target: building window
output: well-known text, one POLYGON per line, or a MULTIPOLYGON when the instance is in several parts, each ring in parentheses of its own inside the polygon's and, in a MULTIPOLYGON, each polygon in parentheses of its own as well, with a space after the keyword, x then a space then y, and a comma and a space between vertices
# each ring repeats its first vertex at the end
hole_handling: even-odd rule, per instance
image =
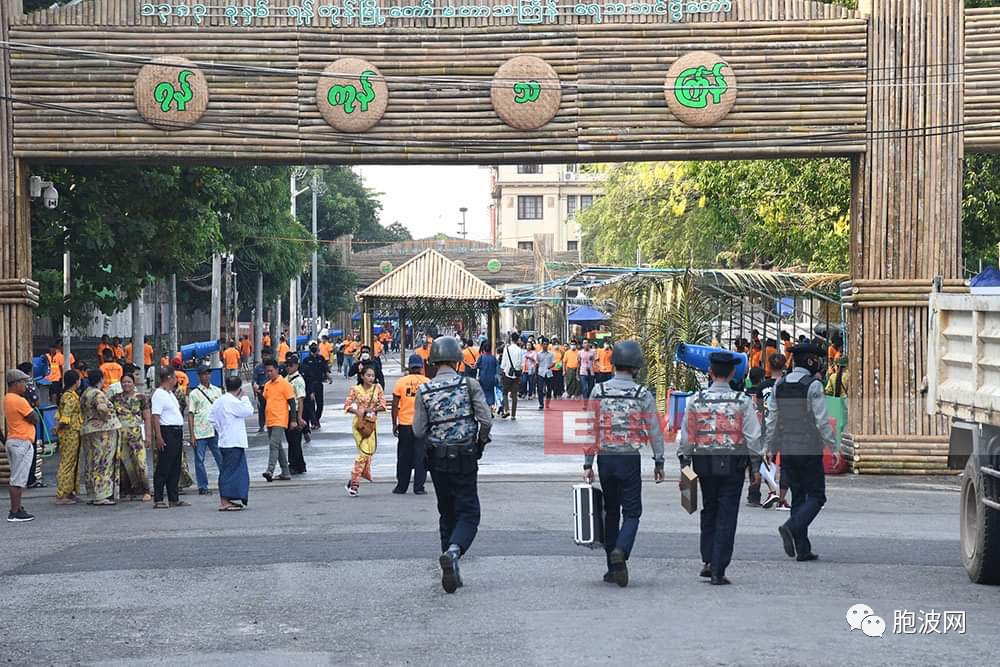
POLYGON ((518 207, 518 220, 535 220, 543 218, 543 197, 540 195, 526 195, 517 197, 518 207))
POLYGON ((542 166, 538 164, 527 164, 523 165, 517 165, 517 174, 538 174, 542 173, 542 166))
POLYGON ((577 210, 578 206, 578 197, 575 195, 567 195, 567 217, 572 218, 575 214, 577 210))
POLYGON ((567 251, 577 252, 578 248, 578 241, 574 240, 569 240, 571 241, 567 241, 567 251))
POLYGON ((579 208, 581 211, 585 210, 590 207, 593 203, 593 195, 581 195, 579 208))
POLYGON ((533 241, 518 241, 518 249, 521 250, 533 251, 533 241))
POLYGON ((579 165, 574 163, 565 165, 565 171, 568 173, 579 173, 579 165))

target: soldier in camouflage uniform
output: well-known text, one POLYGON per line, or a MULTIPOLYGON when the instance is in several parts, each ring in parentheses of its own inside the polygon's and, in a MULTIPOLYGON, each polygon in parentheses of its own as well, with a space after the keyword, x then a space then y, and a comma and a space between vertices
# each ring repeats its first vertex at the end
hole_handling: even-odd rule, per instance
MULTIPOLYGON (((634 377, 644 365, 643 353, 638 343, 632 339, 615 343, 612 356, 615 373, 611 379, 597 385, 591 394, 590 401, 598 401, 595 448, 605 511, 605 546, 608 568, 603 581, 625 587, 628 583, 627 561, 635 540, 642 510, 641 497, 641 448, 648 443, 652 446, 654 461, 654 478, 658 484, 664 477, 664 446, 662 433, 656 411, 655 398, 649 390, 635 382, 634 377)), ((584 465, 584 480, 594 482, 593 462, 594 455, 592 450, 586 454, 584 465)))
POLYGON ((434 339, 429 357, 431 380, 420 387, 417 394, 412 428, 415 438, 426 438, 427 466, 432 478, 437 499, 442 552, 439 561, 442 571, 442 585, 446 592, 453 593, 462 585, 459 569, 459 559, 469 548, 476 535, 480 519, 480 507, 477 489, 478 462, 489 439, 492 416, 479 382, 455 372, 457 365, 462 361, 463 353, 460 342, 450 335, 434 339))
POLYGON ((678 454, 681 466, 692 465, 698 478, 703 500, 700 546, 703 566, 700 576, 709 578, 712 585, 723 585, 731 583, 724 575, 732 557, 742 485, 749 454, 761 457, 761 427, 752 398, 743 392, 734 391, 730 386, 738 358, 727 352, 715 352, 709 356, 711 387, 697 393, 688 400, 678 443, 678 454))

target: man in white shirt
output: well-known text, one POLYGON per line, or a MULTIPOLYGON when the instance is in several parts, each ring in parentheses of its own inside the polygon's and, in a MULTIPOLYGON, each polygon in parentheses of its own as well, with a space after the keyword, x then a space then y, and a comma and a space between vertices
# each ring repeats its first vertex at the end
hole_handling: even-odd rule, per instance
POLYGON ((151 403, 154 443, 159 452, 154 475, 154 508, 183 507, 190 504, 179 499, 178 490, 183 452, 183 419, 178 401, 174 391, 176 376, 172 369, 161 367, 157 373, 158 387, 152 395, 151 403), (164 502, 164 487, 169 503, 164 502))
POLYGON ((209 417, 218 435, 218 445, 221 456, 221 462, 219 476, 220 511, 239 511, 248 504, 249 472, 246 459, 247 439, 245 420, 253 415, 254 409, 248 397, 242 393, 242 380, 238 377, 230 377, 226 379, 227 392, 212 405, 209 417), (242 505, 235 503, 237 499, 242 505))
POLYGON ((524 361, 524 351, 520 346, 520 337, 515 334, 511 334, 509 343, 504 348, 500 361, 502 389, 502 395, 501 416, 505 418, 509 412, 512 421, 516 420, 517 403, 524 361))
POLYGON ((205 365, 198 368, 199 385, 189 391, 187 419, 191 442, 195 450, 195 462, 196 478, 199 495, 209 495, 207 471, 205 465, 206 452, 211 451, 217 468, 221 468, 221 457, 219 451, 216 431, 209 417, 213 405, 223 394, 221 389, 211 384, 211 368, 205 365))

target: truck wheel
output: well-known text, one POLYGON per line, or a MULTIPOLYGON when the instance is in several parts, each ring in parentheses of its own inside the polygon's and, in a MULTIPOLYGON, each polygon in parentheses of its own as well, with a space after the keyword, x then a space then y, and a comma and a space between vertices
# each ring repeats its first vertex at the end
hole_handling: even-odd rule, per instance
POLYGON ((980 584, 1000 584, 1000 512, 986 506, 983 502, 983 494, 982 481, 976 456, 971 456, 968 461, 964 472, 961 491, 960 522, 962 561, 971 581, 980 584))

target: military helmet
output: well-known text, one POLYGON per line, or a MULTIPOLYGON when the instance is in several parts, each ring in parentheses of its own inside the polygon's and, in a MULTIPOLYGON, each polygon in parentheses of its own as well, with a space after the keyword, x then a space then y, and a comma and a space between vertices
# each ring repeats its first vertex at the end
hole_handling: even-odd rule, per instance
POLYGON ((644 366, 644 356, 641 348, 637 341, 633 340, 623 340, 614 344, 612 355, 612 364, 617 368, 626 368, 639 369, 644 366))
POLYGON ((458 339, 452 336, 440 336, 433 341, 429 357, 429 363, 457 362, 461 362, 463 358, 463 353, 461 345, 458 339))

